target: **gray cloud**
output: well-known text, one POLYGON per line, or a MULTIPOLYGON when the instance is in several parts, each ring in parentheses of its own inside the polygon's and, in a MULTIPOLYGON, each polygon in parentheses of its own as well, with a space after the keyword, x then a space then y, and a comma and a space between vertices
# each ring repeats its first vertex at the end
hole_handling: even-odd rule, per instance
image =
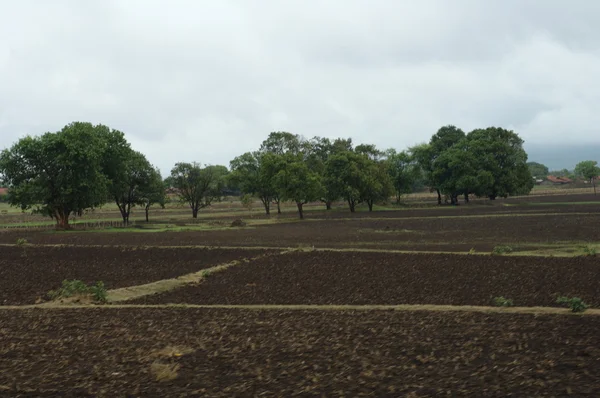
POLYGON ((256 148, 271 130, 286 130, 306 136, 352 137, 356 141, 401 149, 425 140, 442 125, 453 123, 467 130, 492 124, 515 129, 530 145, 565 142, 600 143, 600 135, 595 131, 600 121, 600 3, 591 1, 511 0, 501 2, 425 0, 417 2, 384 0, 281 1, 277 0, 165 1, 66 1, 0 0, 0 147, 7 147, 20 136, 58 130, 69 121, 82 120, 105 124, 125 132, 135 148, 142 151, 166 173, 177 160, 226 164, 236 155, 256 148))

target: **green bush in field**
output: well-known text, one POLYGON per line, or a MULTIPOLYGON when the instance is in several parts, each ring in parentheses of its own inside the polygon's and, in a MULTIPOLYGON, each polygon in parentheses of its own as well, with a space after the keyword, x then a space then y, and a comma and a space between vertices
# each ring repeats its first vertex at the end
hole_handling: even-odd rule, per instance
POLYGON ((584 255, 589 256, 596 256, 597 252, 595 248, 591 246, 588 245, 583 248, 584 255))
POLYGON ((53 300, 78 296, 90 296, 94 302, 101 303, 106 303, 107 299, 107 291, 102 281, 98 282, 94 285, 89 286, 80 280, 63 280, 62 285, 59 289, 49 291, 48 296, 53 300))
POLYGON ((565 296, 560 296, 562 297, 558 297, 557 302, 558 304, 565 305, 570 308, 572 312, 584 312, 588 307, 588 306, 581 298, 575 297, 570 298, 565 296))
POLYGON ((494 297, 493 300, 493 304, 498 307, 512 307, 514 304, 512 299, 508 299, 501 296, 499 297, 494 297))
POLYGON ((492 250, 492 254, 496 254, 499 255, 503 254, 512 253, 513 252, 513 248, 511 246, 505 245, 499 245, 501 246, 497 246, 492 250))

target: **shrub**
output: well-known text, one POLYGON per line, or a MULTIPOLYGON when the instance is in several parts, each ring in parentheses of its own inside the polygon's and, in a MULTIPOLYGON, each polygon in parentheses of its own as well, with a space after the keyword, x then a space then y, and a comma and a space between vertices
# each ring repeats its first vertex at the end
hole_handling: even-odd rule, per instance
POLYGON ((596 256, 597 252, 595 248, 591 246, 588 245, 583 248, 584 255, 589 256, 596 256))
POLYGON ((98 282, 94 285, 89 286, 80 280, 63 280, 62 285, 59 289, 49 291, 48 296, 53 300, 78 296, 89 296, 94 302, 101 303, 106 303, 107 299, 107 291, 102 281, 98 282))
POLYGON ((212 272, 208 270, 205 270, 201 272, 201 277, 204 278, 208 278, 211 274, 212 272))
POLYGON ((584 312, 588 307, 588 305, 580 298, 576 297, 568 298, 570 297, 560 296, 562 297, 558 297, 557 302, 558 304, 565 305, 569 308, 570 308, 572 312, 584 312))
POLYGON ((513 252, 513 248, 510 246, 505 245, 495 246, 492 252, 492 254, 497 254, 499 255, 504 254, 511 253, 513 252))
POLYGON ((514 304, 512 299, 508 299, 501 296, 499 297, 494 297, 493 300, 493 304, 498 307, 512 307, 514 304))
POLYGON ((18 238, 16 242, 16 245, 20 247, 22 247, 28 244, 28 243, 27 239, 23 238, 18 238))
POLYGON ((476 253, 475 248, 471 248, 468 253, 468 254, 472 255, 476 253))

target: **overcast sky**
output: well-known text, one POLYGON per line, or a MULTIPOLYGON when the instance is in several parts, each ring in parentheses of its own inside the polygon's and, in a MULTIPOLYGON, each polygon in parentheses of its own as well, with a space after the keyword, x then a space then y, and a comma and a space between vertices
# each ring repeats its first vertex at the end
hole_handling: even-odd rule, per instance
POLYGON ((101 123, 124 132, 134 148, 141 151, 166 174, 177 160, 227 165, 234 156, 257 148, 270 131, 287 131, 305 136, 352 137, 356 143, 372 143, 380 147, 402 149, 427 140, 441 125, 454 124, 466 130, 494 125, 516 130, 530 147, 576 143, 582 146, 600 144, 600 0, 248 0, 120 0, 52 1, 0 0, 0 149, 25 135, 56 131, 73 120, 101 123))

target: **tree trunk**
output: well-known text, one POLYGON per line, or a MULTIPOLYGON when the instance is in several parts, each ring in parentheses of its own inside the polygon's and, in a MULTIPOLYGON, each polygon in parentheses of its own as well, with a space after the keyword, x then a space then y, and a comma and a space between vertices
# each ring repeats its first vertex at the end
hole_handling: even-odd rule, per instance
POLYGON ((198 214, 198 210, 200 209, 196 208, 193 208, 192 210, 193 214, 193 218, 196 219, 197 219, 198 214))
POLYGON ((348 199, 349 209, 350 207, 350 212, 354 213, 355 211, 355 201, 350 199, 348 199))
POLYGON ((280 200, 277 200, 277 206, 278 214, 281 214, 280 200))
POLYGON ((372 200, 367 200, 367 204, 369 209, 369 212, 372 212, 373 211, 373 207, 374 201, 372 200))
POLYGON ((301 219, 305 218, 303 216, 303 203, 301 202, 296 202, 297 204, 300 220, 301 219))
POLYGON ((263 203, 265 209, 266 215, 270 215, 270 200, 266 198, 261 198, 261 202, 263 203))
POLYGON ((61 210, 56 210, 55 213, 56 223, 56 227, 57 229, 66 230, 70 229, 69 220, 69 213, 61 210))
POLYGON ((332 202, 330 201, 325 201, 326 209, 327 210, 331 210, 332 202))
POLYGON ((495 200, 497 196, 496 194, 490 194, 489 197, 490 200, 495 200))
POLYGON ((442 199, 440 190, 436 188, 436 190, 438 197, 438 205, 441 205, 442 203, 442 199))
POLYGON ((150 205, 146 205, 145 208, 145 217, 147 224, 149 221, 149 211, 150 205))
POLYGON ((465 203, 469 203, 469 195, 467 191, 466 193, 465 191, 464 196, 465 203))

